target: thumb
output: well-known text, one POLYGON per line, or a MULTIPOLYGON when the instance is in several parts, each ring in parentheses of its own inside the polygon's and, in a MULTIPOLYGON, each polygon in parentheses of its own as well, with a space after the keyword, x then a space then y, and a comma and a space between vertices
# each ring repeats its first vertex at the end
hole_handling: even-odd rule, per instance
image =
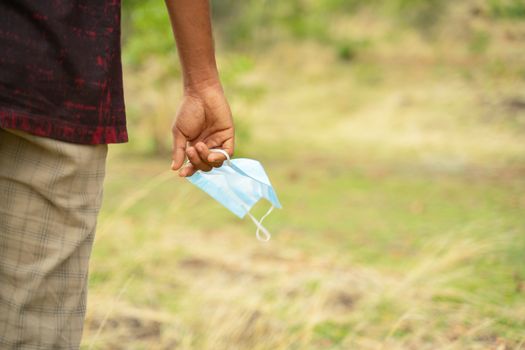
POLYGON ((173 133, 173 146, 172 157, 173 161, 171 167, 172 170, 177 170, 181 168, 183 164, 185 157, 185 151, 187 143, 187 140, 183 133, 177 128, 175 128, 172 133, 173 133))

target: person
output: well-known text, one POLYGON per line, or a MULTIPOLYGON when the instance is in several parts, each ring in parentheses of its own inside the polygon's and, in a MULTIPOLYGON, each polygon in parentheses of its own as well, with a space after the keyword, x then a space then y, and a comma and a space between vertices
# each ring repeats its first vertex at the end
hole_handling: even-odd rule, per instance
MULTIPOLYGON (((127 138, 120 52, 120 0, 56 0, 52 1, 7 0, 0 2, 0 145, 0 349, 79 349, 86 308, 88 266, 102 194, 108 144, 126 142, 127 138)), ((171 168, 183 176, 189 176, 198 170, 208 171, 223 164, 225 156, 209 149, 222 148, 231 156, 234 150, 234 128, 230 108, 222 88, 215 59, 209 0, 165 0, 182 66, 184 92, 172 126, 173 146, 171 168)))

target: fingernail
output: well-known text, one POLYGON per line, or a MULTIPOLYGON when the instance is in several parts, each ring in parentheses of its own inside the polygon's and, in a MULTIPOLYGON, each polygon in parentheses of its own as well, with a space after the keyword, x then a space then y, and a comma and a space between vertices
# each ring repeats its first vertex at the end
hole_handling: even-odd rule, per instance
POLYGON ((175 170, 175 161, 172 161, 171 165, 171 169, 174 170, 175 170))

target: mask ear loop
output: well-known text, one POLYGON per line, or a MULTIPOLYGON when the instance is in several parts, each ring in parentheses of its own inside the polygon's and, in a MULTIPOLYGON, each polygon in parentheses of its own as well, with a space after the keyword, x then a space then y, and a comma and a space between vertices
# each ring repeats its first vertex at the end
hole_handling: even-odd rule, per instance
MULTIPOLYGON (((227 165, 231 166, 231 160, 229 155, 225 150, 221 149, 211 149, 208 151, 216 153, 220 153, 224 155, 226 157, 226 161, 227 165)), ((183 166, 190 164, 190 160, 188 159, 187 158, 183 164, 183 166)))
MULTIPOLYGON (((262 224, 263 220, 273 211, 274 208, 273 204, 268 211, 262 216, 260 220, 258 220, 248 211, 248 215, 257 227, 256 234, 258 240, 266 242, 270 240, 271 236, 269 232, 262 224), (264 238, 260 235, 261 231, 263 232, 264 238)), ((231 160, 229 154, 225 150, 221 149, 210 149, 210 152, 221 153, 226 157, 226 161, 227 165, 231 166, 231 160)))
POLYGON ((259 221, 249 212, 247 213, 248 215, 255 224, 257 227, 256 236, 258 240, 266 242, 270 240, 271 236, 271 235, 267 229, 262 225, 263 220, 273 211, 274 207, 273 205, 272 205, 265 215, 263 215, 259 221), (261 237, 260 232, 262 231, 264 238, 261 237))
POLYGON ((231 166, 231 162, 229 154, 224 150, 222 149, 210 149, 210 152, 218 153, 222 153, 226 158, 226 161, 227 165, 231 166))

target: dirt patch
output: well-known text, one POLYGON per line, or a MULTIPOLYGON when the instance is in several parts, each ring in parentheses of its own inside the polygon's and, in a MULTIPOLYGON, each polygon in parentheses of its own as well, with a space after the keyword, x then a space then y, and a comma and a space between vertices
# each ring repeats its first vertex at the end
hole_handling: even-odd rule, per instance
POLYGON ((160 340, 162 326, 161 322, 154 320, 141 319, 137 317, 129 316, 117 316, 108 319, 104 322, 100 320, 96 319, 89 322, 88 326, 91 331, 96 332, 102 327, 102 331, 105 333, 109 333, 114 334, 116 338, 129 340, 130 339, 152 341, 160 340))

